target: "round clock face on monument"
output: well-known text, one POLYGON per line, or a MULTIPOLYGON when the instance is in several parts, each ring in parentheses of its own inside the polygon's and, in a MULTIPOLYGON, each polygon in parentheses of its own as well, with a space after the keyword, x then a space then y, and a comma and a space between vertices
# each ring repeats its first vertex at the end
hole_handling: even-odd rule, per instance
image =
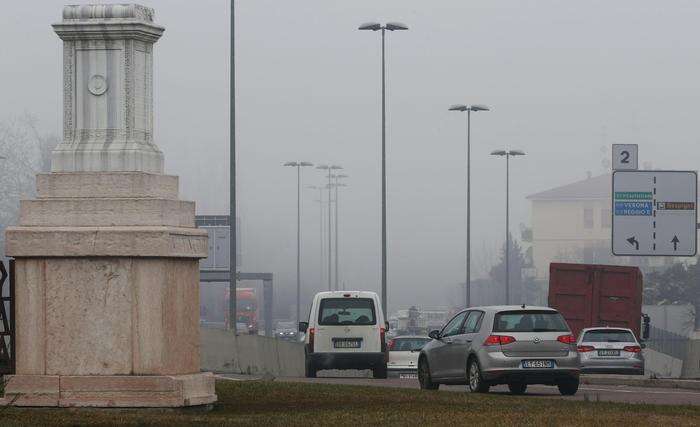
POLYGON ((102 95, 106 92, 108 88, 108 84, 106 79, 103 75, 96 74, 91 76, 88 82, 88 89, 90 93, 96 96, 102 95))

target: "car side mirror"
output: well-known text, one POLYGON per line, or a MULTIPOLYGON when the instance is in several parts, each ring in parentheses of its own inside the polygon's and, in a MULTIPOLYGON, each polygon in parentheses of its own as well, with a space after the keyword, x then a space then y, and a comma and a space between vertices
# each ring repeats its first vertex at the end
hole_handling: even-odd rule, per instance
POLYGON ((647 348, 645 347, 647 347, 645 343, 640 343, 640 348, 645 349, 647 348))
POLYGON ((299 330, 299 332, 306 332, 308 328, 308 322, 299 322, 298 328, 299 330))
POLYGON ((437 330, 432 330, 428 335, 429 337, 433 339, 438 340, 440 339, 440 332, 437 330))
POLYGON ((385 331, 389 331, 390 327, 389 322, 387 321, 385 321, 385 331))

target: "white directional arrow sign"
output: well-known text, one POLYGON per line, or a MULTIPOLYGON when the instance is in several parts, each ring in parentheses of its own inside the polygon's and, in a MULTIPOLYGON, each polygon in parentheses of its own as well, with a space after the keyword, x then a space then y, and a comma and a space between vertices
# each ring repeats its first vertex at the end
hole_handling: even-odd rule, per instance
POLYGON ((695 256, 697 246, 697 173, 693 171, 615 171, 613 175, 612 202, 612 251, 614 255, 623 256, 695 256))

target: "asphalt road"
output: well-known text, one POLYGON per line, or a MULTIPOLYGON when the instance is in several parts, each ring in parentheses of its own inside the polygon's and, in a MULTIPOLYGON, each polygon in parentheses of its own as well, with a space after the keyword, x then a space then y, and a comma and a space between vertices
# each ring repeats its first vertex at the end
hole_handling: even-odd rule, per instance
MULTIPOLYGON (((700 405, 700 391, 677 389, 633 387, 627 386, 593 385, 581 385, 578 392, 575 396, 561 396, 557 388, 550 386, 529 385, 525 395, 540 398, 573 400, 617 402, 674 405, 700 405)), ((414 379, 401 379, 397 378, 381 379, 374 379, 365 377, 329 376, 321 371, 319 378, 277 378, 276 381, 359 385, 369 386, 407 388, 419 388, 418 380, 414 379)), ((450 386, 440 385, 440 391, 463 392, 467 390, 467 386, 450 386)), ((491 387, 491 394, 510 395, 506 386, 491 387)))

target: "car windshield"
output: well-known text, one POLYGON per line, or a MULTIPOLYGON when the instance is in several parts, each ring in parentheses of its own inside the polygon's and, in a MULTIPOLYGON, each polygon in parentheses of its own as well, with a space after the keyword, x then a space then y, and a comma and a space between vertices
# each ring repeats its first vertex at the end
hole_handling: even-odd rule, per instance
POLYGON ((592 330, 588 331, 584 334, 583 341, 586 342, 636 342, 634 335, 630 331, 624 330, 611 330, 592 330))
POLYGON ((326 298, 321 301, 318 320, 320 325, 376 325, 374 301, 368 298, 326 298))
POLYGON ((393 344, 389 351, 417 351, 421 350, 424 345, 431 340, 429 338, 396 338, 393 340, 393 344))
POLYGON ((563 318, 559 313, 554 311, 534 310, 521 310, 517 311, 508 311, 497 313, 495 317, 493 331, 496 332, 568 332, 569 330, 563 318))

